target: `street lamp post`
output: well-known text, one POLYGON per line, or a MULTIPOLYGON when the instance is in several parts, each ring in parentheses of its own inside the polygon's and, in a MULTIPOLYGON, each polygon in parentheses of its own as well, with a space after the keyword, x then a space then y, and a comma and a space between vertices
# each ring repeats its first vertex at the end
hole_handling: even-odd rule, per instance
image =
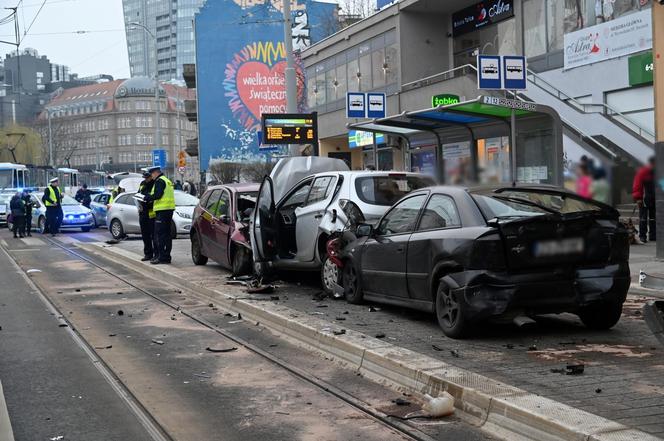
MULTIPOLYGON (((155 87, 155 98, 154 96, 156 110, 155 133, 155 138, 154 143, 155 147, 161 144, 161 140, 160 135, 161 134, 160 119, 159 82, 158 73, 157 38, 155 34, 151 31, 144 25, 137 22, 133 22, 129 25, 139 27, 149 34, 154 41, 155 59, 154 73, 155 87)), ((135 168, 136 166, 136 153, 134 153, 135 168)))
POLYGON ((51 116, 51 109, 47 108, 46 108, 48 124, 48 130, 49 158, 49 165, 54 168, 53 153, 52 133, 51 116))

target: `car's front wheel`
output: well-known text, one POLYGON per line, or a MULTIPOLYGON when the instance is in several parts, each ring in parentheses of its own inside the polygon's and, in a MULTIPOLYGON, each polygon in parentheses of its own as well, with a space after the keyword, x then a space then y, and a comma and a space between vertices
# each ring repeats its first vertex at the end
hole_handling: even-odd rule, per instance
POLYGON ((357 270, 351 261, 347 261, 343 268, 342 280, 344 291, 344 295, 347 301, 352 304, 361 304, 363 301, 363 295, 360 278, 357 270))
POLYGON ((118 240, 122 239, 124 236, 124 232, 123 227, 121 221, 117 219, 113 219, 111 222, 110 227, 110 232, 113 238, 113 239, 118 240))
POLYGON ((466 337, 470 331, 470 325, 465 315, 464 307, 457 294, 444 283, 440 282, 437 289, 436 296, 436 313, 438 322, 444 333, 447 337, 458 339, 466 337))
POLYGON ((241 246, 236 246, 232 256, 232 276, 238 276, 247 274, 251 272, 252 262, 251 256, 247 249, 241 246))
POLYGON ((606 330, 611 328, 617 324, 622 314, 623 307, 622 303, 610 302, 603 302, 583 307, 577 314, 586 327, 597 330, 606 330))
POLYGON ((337 266, 325 255, 321 269, 321 283, 324 290, 328 295, 332 295, 334 292, 334 287, 338 282, 339 270, 337 266))
POLYGON ((44 216, 40 216, 38 220, 38 229, 39 233, 44 234, 46 231, 46 220, 44 216))
POLYGON ((191 237, 191 251, 193 263, 196 265, 205 265, 208 261, 208 257, 202 254, 201 242, 199 237, 197 233, 193 233, 191 237))

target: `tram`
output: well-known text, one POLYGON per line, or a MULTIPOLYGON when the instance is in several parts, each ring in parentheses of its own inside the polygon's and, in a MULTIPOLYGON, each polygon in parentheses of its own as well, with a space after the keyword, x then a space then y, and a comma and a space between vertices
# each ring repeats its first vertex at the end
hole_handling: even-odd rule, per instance
POLYGON ((5 163, 0 163, 0 189, 5 190, 10 190, 23 189, 29 184, 28 177, 28 170, 26 166, 21 164, 5 163))

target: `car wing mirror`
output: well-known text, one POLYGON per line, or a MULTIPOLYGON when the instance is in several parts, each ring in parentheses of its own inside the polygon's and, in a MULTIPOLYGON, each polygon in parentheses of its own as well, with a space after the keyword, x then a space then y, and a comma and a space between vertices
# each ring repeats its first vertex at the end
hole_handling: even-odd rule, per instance
POLYGON ((221 218, 220 219, 221 223, 228 224, 230 224, 230 217, 227 215, 223 215, 219 217, 221 218))
POLYGON ((373 226, 369 224, 358 224, 357 228, 356 229, 356 236, 359 237, 368 237, 372 236, 374 229, 373 231, 373 226))

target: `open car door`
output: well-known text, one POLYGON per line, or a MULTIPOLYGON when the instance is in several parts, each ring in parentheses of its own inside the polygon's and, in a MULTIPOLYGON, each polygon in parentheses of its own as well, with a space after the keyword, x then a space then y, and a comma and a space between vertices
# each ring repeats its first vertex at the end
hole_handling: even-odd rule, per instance
POLYGON ((275 256, 276 244, 275 203, 274 199, 273 180, 267 175, 261 185, 253 214, 252 225, 250 230, 251 234, 251 242, 253 254, 253 258, 255 263, 270 261, 275 256))

